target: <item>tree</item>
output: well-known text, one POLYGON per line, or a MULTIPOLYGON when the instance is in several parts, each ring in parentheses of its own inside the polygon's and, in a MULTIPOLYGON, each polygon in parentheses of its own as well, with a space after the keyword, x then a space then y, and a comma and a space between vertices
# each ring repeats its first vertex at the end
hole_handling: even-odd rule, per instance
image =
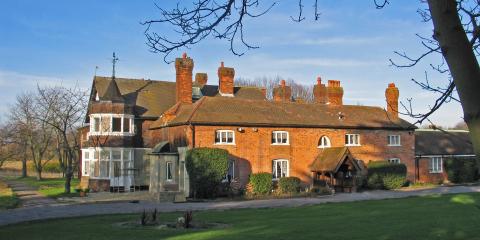
MULTIPOLYGON (((260 87, 266 89, 266 95, 269 100, 273 99, 273 89, 279 85, 282 78, 278 76, 274 78, 269 78, 265 77, 261 78, 256 78, 252 80, 250 79, 239 78, 235 80, 235 86, 243 86, 260 87)), ((296 83, 293 80, 289 79, 286 81, 288 86, 291 86, 292 92, 292 96, 296 101, 301 99, 306 102, 313 102, 313 86, 308 86, 296 83)))
MULTIPOLYGON (((42 172, 43 168, 48 161, 52 159, 53 155, 51 153, 51 144, 54 134, 53 129, 46 123, 45 119, 48 119, 51 113, 51 109, 41 110, 36 98, 36 95, 31 93, 25 93, 18 96, 14 105, 10 109, 10 122, 15 126, 16 132, 16 137, 14 137, 24 144, 25 154, 28 152, 36 171, 38 180, 42 180, 42 172)), ((24 162, 26 165, 26 155, 24 155, 24 162)))
POLYGON ((55 133, 56 137, 56 154, 65 174, 65 193, 70 193, 71 185, 71 180, 74 174, 75 166, 77 166, 78 160, 79 144, 77 136, 77 129, 82 125, 82 121, 87 108, 87 96, 86 92, 77 87, 72 88, 58 87, 46 87, 42 88, 38 87, 38 99, 39 111, 48 112, 51 114, 46 118, 38 118, 41 122, 51 127, 55 133))
MULTIPOLYGON (((409 61, 405 65, 399 65, 392 61, 392 65, 400 67, 413 67, 427 55, 439 53, 449 68, 444 68, 442 64, 438 65, 431 65, 433 69, 450 75, 450 80, 446 87, 433 87, 428 82, 424 83, 416 81, 423 89, 441 93, 428 113, 414 114, 411 108, 405 107, 407 114, 418 119, 416 124, 420 124, 445 103, 451 100, 457 100, 462 104, 465 122, 468 126, 476 155, 480 157, 480 93, 479 67, 476 57, 480 53, 476 50, 480 44, 480 28, 478 22, 480 15, 480 2, 471 0, 429 0, 420 2, 427 3, 427 10, 418 10, 426 22, 433 21, 433 35, 431 39, 419 36, 423 45, 428 51, 416 58, 409 57, 405 54, 396 53, 409 61), (460 99, 455 99, 452 95, 456 88, 460 99)), ((257 18, 266 14, 275 6, 276 2, 265 6, 261 5, 260 0, 197 0, 190 8, 182 7, 178 4, 176 8, 168 11, 157 6, 161 14, 159 19, 151 20, 142 23, 146 26, 145 35, 151 51, 164 54, 165 62, 170 53, 181 48, 190 47, 210 36, 220 39, 226 39, 230 45, 230 49, 233 54, 241 56, 244 52, 238 50, 234 44, 238 42, 248 49, 258 48, 245 41, 244 26, 248 18, 257 18), (169 38, 152 30, 154 24, 170 24, 179 35, 173 39, 169 38)), ((298 17, 290 17, 295 21, 300 22, 304 20, 303 11, 304 6, 302 0, 298 0, 298 17)), ((388 0, 374 0, 375 6, 380 9, 389 4, 388 0)), ((317 21, 320 15, 317 4, 318 0, 312 0, 314 8, 314 17, 317 21)))

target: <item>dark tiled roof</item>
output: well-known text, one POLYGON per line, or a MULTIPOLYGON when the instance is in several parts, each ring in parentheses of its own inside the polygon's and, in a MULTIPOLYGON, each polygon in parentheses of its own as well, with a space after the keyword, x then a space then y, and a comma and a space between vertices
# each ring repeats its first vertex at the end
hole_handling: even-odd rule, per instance
MULTIPOLYGON (((186 124, 225 125, 279 126, 290 127, 315 127, 338 128, 372 128, 395 129, 414 129, 409 122, 399 118, 392 118, 384 109, 377 107, 344 105, 340 106, 287 102, 258 101, 228 97, 206 97, 196 103, 177 112, 175 118, 167 124, 168 126, 186 124)), ((158 121, 152 125, 152 128, 163 127, 162 122, 158 121)))
MULTIPOLYGON (((175 104, 175 100, 176 82, 137 79, 117 78, 115 80, 118 90, 125 101, 125 103, 135 106, 135 112, 137 116, 152 117, 157 117, 167 110, 175 104)), ((110 77, 104 77, 96 76, 94 79, 94 88, 98 93, 101 100, 112 100, 111 96, 118 100, 110 77)), ((244 87, 235 87, 235 97, 240 98, 246 98, 262 100, 265 98, 260 88, 244 87)), ((204 96, 218 96, 218 86, 206 85, 201 89, 204 96)))
POLYGON ((416 130, 415 133, 415 155, 419 156, 426 155, 473 155, 474 153, 473 148, 468 131, 463 131, 459 130, 455 131, 428 130, 416 130))
POLYGON ((354 164, 356 169, 360 169, 356 162, 351 155, 347 147, 334 147, 330 148, 325 148, 321 152, 310 166, 311 171, 322 172, 337 172, 339 168, 349 156, 352 161, 352 164, 354 164))

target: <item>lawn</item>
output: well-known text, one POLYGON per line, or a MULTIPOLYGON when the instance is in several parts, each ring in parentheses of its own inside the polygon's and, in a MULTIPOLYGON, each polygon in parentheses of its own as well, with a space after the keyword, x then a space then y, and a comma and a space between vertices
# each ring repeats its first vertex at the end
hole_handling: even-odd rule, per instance
POLYGON ((54 198, 72 196, 78 196, 78 193, 75 193, 74 189, 79 183, 79 179, 72 179, 71 186, 71 194, 64 194, 64 190, 65 178, 45 178, 39 181, 34 177, 27 177, 25 178, 12 178, 15 180, 37 188, 40 193, 48 197, 52 197, 54 198))
POLYGON ((18 199, 12 191, 12 189, 8 187, 8 185, 2 181, 0 179, 0 210, 11 209, 9 208, 14 208, 18 205, 19 201, 18 199))
MULTIPOLYGON (((222 229, 215 229, 196 231, 173 230, 135 229, 126 229, 115 227, 114 224, 119 222, 137 220, 140 214, 132 215, 115 215, 53 220, 8 226, 0 228, 0 236, 8 236, 8 239, 107 239, 169 239, 173 240, 188 239, 293 239, 297 240, 306 239, 397 239, 401 240, 410 239, 480 239, 480 192, 470 194, 462 194, 409 198, 403 199, 326 204, 305 207, 274 209, 251 209, 220 211, 194 212, 193 220, 226 223, 232 226, 222 229)), ((171 221, 182 214, 171 213, 169 214, 160 214, 159 218, 164 221, 171 221)))

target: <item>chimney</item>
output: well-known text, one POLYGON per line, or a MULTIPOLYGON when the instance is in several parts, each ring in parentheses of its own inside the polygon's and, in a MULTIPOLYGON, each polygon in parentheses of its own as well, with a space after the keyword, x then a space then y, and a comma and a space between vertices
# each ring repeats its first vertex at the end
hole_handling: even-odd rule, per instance
POLYGON ((340 85, 340 81, 336 80, 328 80, 327 93, 328 100, 329 104, 334 105, 343 105, 343 89, 340 85))
POLYGON ((187 103, 192 103, 192 74, 194 63, 192 59, 189 56, 188 58, 186 53, 183 53, 182 58, 176 58, 175 62, 176 74, 176 102, 187 103))
POLYGON ((195 78, 195 83, 202 86, 206 85, 208 80, 208 77, 207 73, 196 73, 195 78))
POLYGON ((328 102, 327 95, 327 89, 325 85, 321 83, 321 77, 318 77, 317 80, 317 84, 314 86, 313 91, 315 103, 324 104, 325 104, 328 102))
POLYGON ((395 117, 398 117, 398 104, 399 94, 399 90, 395 85, 394 83, 390 83, 389 82, 388 87, 385 92, 386 99, 387 105, 387 112, 391 115, 395 117))
POLYGON ((235 72, 234 68, 224 67, 224 63, 222 62, 221 61, 221 65, 218 69, 219 85, 219 91, 221 96, 226 96, 233 97, 234 95, 234 78, 235 72))
POLYGON ((286 84, 285 80, 281 80, 280 85, 280 86, 274 88, 273 91, 273 100, 276 101, 281 101, 286 102, 291 101, 291 88, 290 86, 286 86, 286 84))

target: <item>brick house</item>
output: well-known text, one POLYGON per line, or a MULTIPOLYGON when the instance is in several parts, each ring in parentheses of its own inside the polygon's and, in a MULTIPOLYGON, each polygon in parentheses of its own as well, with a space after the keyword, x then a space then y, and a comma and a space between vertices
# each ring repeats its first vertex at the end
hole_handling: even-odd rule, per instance
MULTIPOLYGON (((251 173, 270 172, 274 181, 285 176, 297 176, 306 186, 319 179, 327 180, 334 185, 341 183, 343 179, 365 172, 365 165, 370 161, 386 160, 407 165, 409 179, 415 179, 415 134, 412 125, 398 116, 398 90, 392 82, 385 90, 386 108, 343 104, 344 91, 339 81, 331 80, 325 86, 319 77, 314 89, 314 103, 303 103, 292 98, 292 89, 283 82, 273 89, 273 100, 266 100, 266 89, 251 87, 234 87, 235 71, 222 63, 218 69, 219 86, 207 84, 207 74, 197 73, 193 79, 193 60, 185 55, 175 60, 176 82, 100 77, 94 78, 86 121, 89 125, 82 130, 82 182, 97 190, 128 189, 149 186, 149 160, 147 156, 155 148, 168 148, 168 152, 176 152, 179 147, 193 148, 202 147, 213 147, 227 149, 230 155, 229 176, 244 186, 251 173)), ((165 176, 179 171, 167 163, 165 176)))
POLYGON ((415 181, 422 182, 440 183, 448 181, 448 177, 444 167, 444 160, 450 158, 457 160, 468 158, 475 158, 473 147, 469 135, 469 131, 459 130, 444 130, 422 129, 417 129, 415 133, 415 181))

